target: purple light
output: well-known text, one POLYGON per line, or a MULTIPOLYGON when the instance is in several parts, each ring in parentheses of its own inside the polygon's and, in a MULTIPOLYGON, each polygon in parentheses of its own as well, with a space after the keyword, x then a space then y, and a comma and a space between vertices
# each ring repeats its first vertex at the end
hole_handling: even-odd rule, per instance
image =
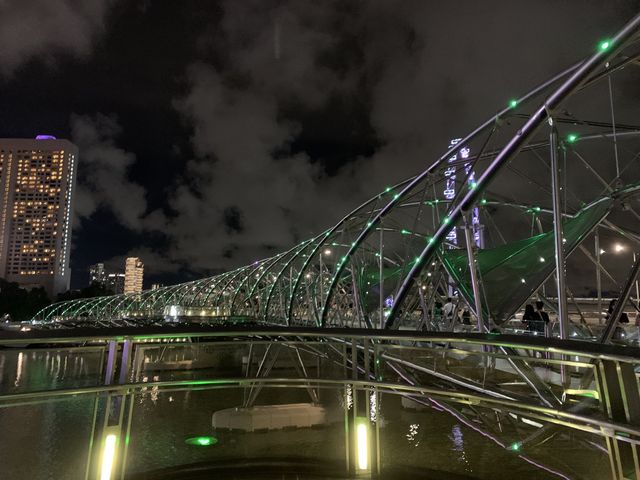
POLYGON ((54 140, 58 139, 54 136, 52 135, 42 134, 38 134, 35 139, 38 140, 54 140))

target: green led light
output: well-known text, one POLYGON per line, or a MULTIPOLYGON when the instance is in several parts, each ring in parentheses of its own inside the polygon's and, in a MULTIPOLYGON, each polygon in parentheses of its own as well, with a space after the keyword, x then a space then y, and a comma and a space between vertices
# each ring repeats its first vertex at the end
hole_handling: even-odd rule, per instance
POLYGON ((607 39, 608 40, 604 40, 599 44, 599 48, 601 51, 605 51, 609 49, 612 43, 611 41, 607 39))
POLYGON ((386 194, 387 193, 391 191, 391 187, 386 187, 385 190, 386 194))
POLYGON ((403 235, 407 235, 410 234, 410 231, 406 230, 407 229, 402 229, 401 232, 403 235))
POLYGON ((196 436, 198 437, 193 437, 185 439, 185 444, 195 446, 210 446, 214 445, 219 442, 215 437, 209 436, 196 436))
POLYGON ((395 194, 393 198, 394 198, 394 200, 399 198, 399 194, 395 194))
POLYGON ((428 243, 430 243, 430 244, 434 242, 434 238, 432 237, 430 238, 429 239, 428 243))
POLYGON ((511 108, 515 108, 516 107, 518 103, 516 99, 513 99, 509 101, 509 105, 511 108))
POLYGON ((444 224, 448 224, 450 221, 451 220, 447 217, 445 217, 443 221, 444 224))
POLYGON ((566 139, 568 143, 574 143, 577 141, 578 137, 578 135, 576 134, 569 134, 566 139))
POLYGON ((541 208, 540 207, 536 207, 535 206, 534 211, 539 212, 541 211, 541 208))
POLYGON ((514 451, 518 451, 520 448, 520 444, 516 442, 517 443, 513 443, 510 447, 510 450, 514 451))
POLYGON ((483 205, 484 205, 488 202, 487 201, 486 199, 482 199, 480 203, 483 205))
POLYGON ((471 181, 469 185, 471 189, 475 189, 477 187, 477 183, 475 181, 471 181))
POLYGON ((415 259, 415 263, 419 263, 420 261, 420 257, 416 257, 415 259))

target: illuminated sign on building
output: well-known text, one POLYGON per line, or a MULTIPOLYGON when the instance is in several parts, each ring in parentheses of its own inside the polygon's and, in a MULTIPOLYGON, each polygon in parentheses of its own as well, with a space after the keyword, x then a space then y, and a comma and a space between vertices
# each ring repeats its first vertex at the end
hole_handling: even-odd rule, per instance
MULTIPOLYGON (((455 198, 456 192, 456 165, 451 165, 444 171, 445 181, 445 187, 443 193, 445 200, 451 202, 455 198)), ((479 211, 477 207, 472 210, 471 222, 473 230, 474 242, 478 247, 482 247, 481 228, 479 218, 479 211)), ((470 155, 470 149, 464 146, 448 159, 448 163, 452 164, 459 158, 464 159, 468 159, 470 155)), ((475 174, 471 169, 471 163, 464 163, 464 171, 467 178, 467 183, 470 188, 475 188, 475 174)), ((446 239, 449 243, 457 245, 458 241, 456 228, 455 227, 447 234, 446 239)), ((463 139, 459 138, 451 139, 448 149, 450 149, 457 145, 463 139)))

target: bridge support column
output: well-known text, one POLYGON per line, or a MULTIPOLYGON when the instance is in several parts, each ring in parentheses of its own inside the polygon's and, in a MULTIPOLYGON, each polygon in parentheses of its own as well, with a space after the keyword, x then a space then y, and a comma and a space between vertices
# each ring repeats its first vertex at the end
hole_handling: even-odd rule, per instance
MULTIPOLYGON (((355 384, 346 387, 345 396, 345 441, 347 445, 347 468, 350 475, 362 478, 378 477, 380 469, 380 449, 378 437, 379 430, 377 423, 378 416, 379 394, 376 387, 359 385, 355 384)), ((354 338, 351 344, 351 367, 352 379, 356 381, 364 380, 368 382, 375 379, 376 351, 370 339, 364 338, 362 342, 363 350, 359 349, 358 340, 354 338)))
MULTIPOLYGON (((603 409, 610 419, 617 422, 630 424, 636 426, 640 425, 640 394, 633 364, 608 360, 603 360, 598 364, 597 375, 597 382, 601 397, 603 409)), ((635 443, 620 440, 614 436, 605 435, 612 473, 612 478, 616 480, 640 480, 640 463, 638 447, 635 443)))
MULTIPOLYGON (((134 400, 133 395, 120 391, 97 395, 93 429, 93 438, 89 447, 89 459, 85 475, 85 479, 114 480, 124 478, 124 473, 134 400), (103 412, 100 420, 99 412, 103 412)), ((105 367, 105 385, 120 384, 126 384, 131 373, 133 343, 129 338, 121 342, 111 341, 108 346, 105 367)))

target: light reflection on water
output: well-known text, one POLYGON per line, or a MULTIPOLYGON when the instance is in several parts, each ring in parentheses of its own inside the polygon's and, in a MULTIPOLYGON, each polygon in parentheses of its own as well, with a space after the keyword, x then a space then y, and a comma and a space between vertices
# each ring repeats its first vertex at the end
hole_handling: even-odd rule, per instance
MULTIPOLYGON (((153 385, 144 389, 135 399, 128 465, 129 471, 136 472, 188 463, 220 459, 298 455, 338 462, 343 461, 345 444, 342 408, 345 402, 342 390, 323 390, 319 399, 336 421, 324 427, 251 433, 212 432, 211 416, 214 411, 241 405, 244 393, 241 388, 216 390, 163 392, 153 385), (213 448, 198 448, 185 445, 184 440, 192 436, 213 434, 221 441, 213 448)), ((397 395, 384 395, 375 400, 375 417, 380 423, 381 466, 403 465, 484 479, 556 479, 561 478, 535 466, 489 441, 448 414, 431 409, 413 410, 403 408, 397 395)), ((61 401, 16 407, 0 408, 0 478, 74 480, 82 477, 86 463, 94 404, 93 398, 79 397, 61 401)), ((79 354, 53 350, 27 352, 0 351, 0 388, 4 393, 101 384, 100 357, 96 352, 79 354)), ((607 456, 589 451, 585 461, 583 445, 565 433, 557 438, 565 464, 582 465, 580 479, 608 478, 607 456)), ((258 398, 258 404, 310 402, 305 389, 264 389, 258 398)), ((168 373, 149 370, 140 376, 139 381, 149 382, 190 377, 191 373, 172 372, 168 373)), ((203 378, 220 375, 220 370, 199 369, 197 374, 203 378)), ((542 459, 551 449, 544 449, 530 452, 542 459)), ((182 354, 179 361, 189 360, 182 354)))

